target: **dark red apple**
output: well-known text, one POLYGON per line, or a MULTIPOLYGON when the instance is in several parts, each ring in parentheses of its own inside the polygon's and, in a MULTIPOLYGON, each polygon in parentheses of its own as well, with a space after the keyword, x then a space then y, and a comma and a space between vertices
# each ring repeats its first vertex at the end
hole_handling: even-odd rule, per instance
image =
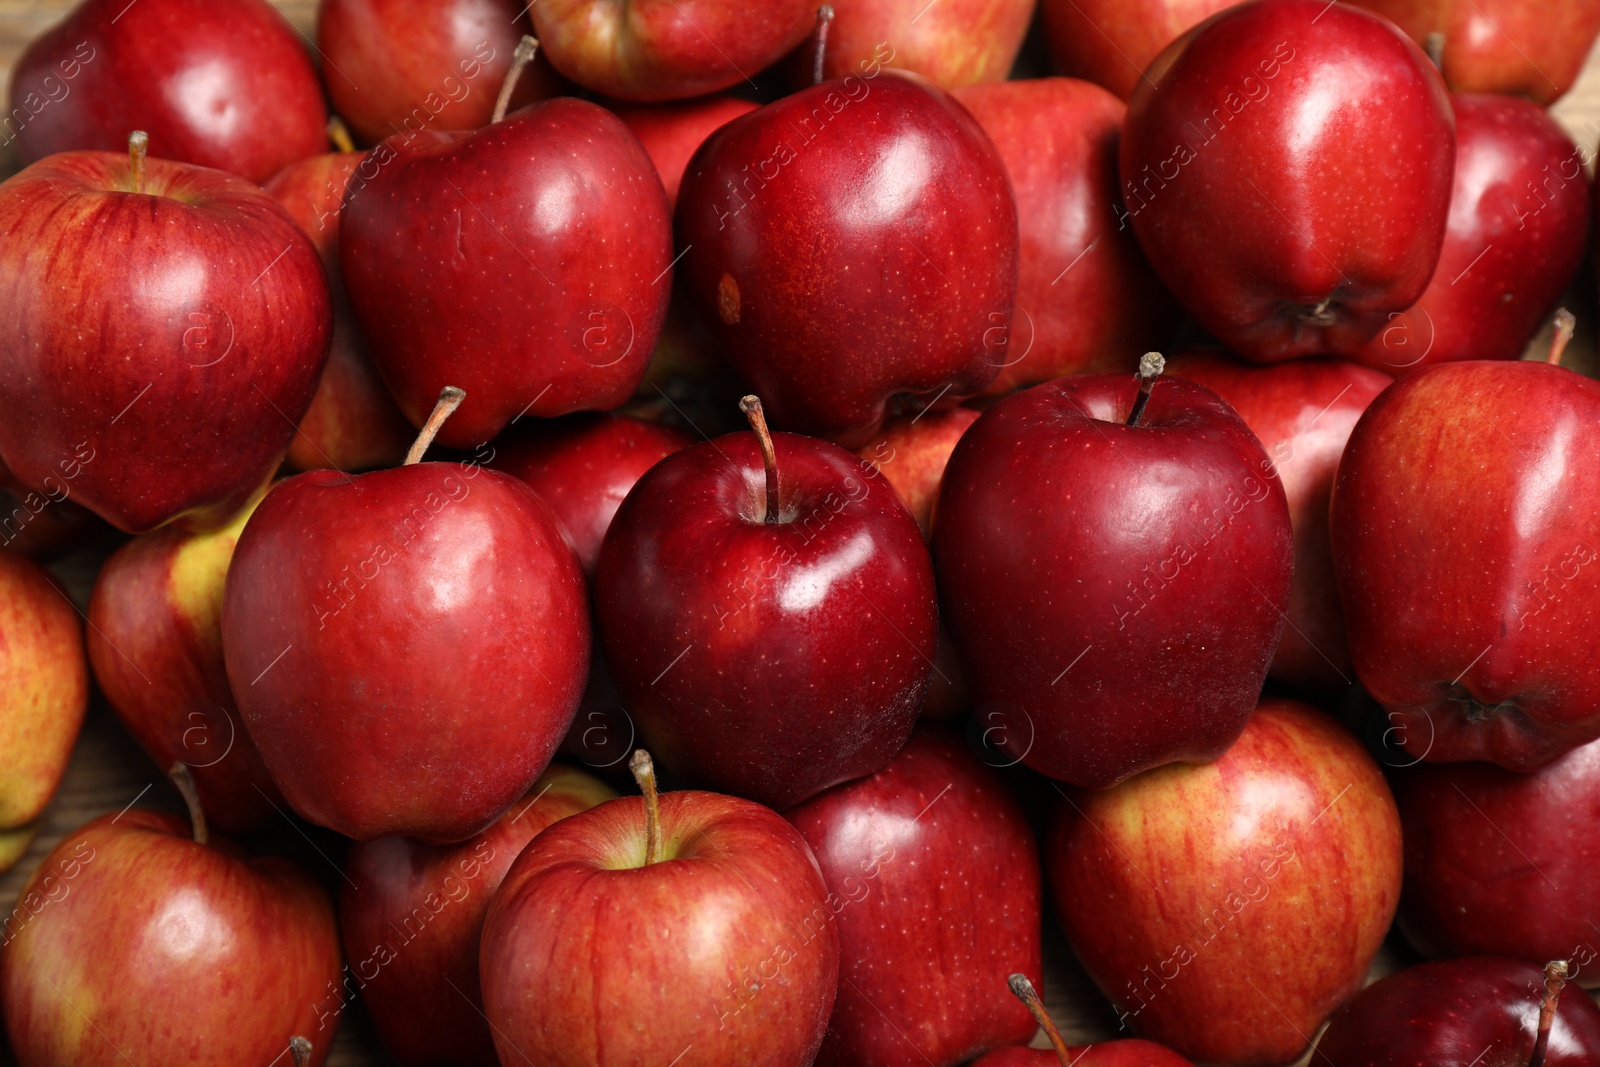
POLYGON ((499 1067, 490 1030, 484 1021, 479 983, 479 941, 485 913, 507 870, 529 841, 550 825, 617 796, 608 786, 583 773, 553 763, 527 794, 486 830, 465 842, 446 846, 428 845, 409 837, 393 836, 354 845, 346 859, 340 909, 340 930, 346 956, 376 1030, 393 1056, 405 1067, 499 1067))
POLYGON ((935 652, 936 597, 931 563, 915 522, 889 486, 849 453, 831 444, 790 434, 768 435, 753 396, 742 402, 758 432, 727 435, 673 454, 649 470, 624 500, 605 537, 595 584, 596 619, 608 663, 644 741, 674 773, 783 810, 831 786, 884 768, 909 737, 925 692, 935 652))
POLYGON ((1436 273, 1416 305, 1391 317, 1389 323, 1354 356, 1362 362, 1395 375, 1436 362, 1472 359, 1519 359, 1580 267, 1589 238, 1592 190, 1584 169, 1584 152, 1544 109, 1529 101, 1500 96, 1459 94, 1453 96, 1458 148, 1448 226, 1436 273))
POLYGON ((1045 852, 1045 865, 1061 921, 1077 957, 1117 1009, 1119 1023, 1198 1062, 1257 1067, 1292 1063, 1304 1053, 1321 1023, 1359 989, 1393 918, 1401 883, 1401 828, 1392 797, 1375 760, 1337 721, 1294 701, 1264 701, 1235 745, 1214 763, 1203 766, 1174 765, 1147 772, 1107 792, 1065 791, 1045 852))
POLYGON ((0 547, 39 560, 52 560, 76 550, 108 532, 108 527, 92 512, 70 499, 72 479, 65 474, 45 476, 41 489, 32 489, 22 484, 4 465, 0 463, 0 547))
POLYGON ((17 61, 10 84, 11 115, 5 125, 25 163, 71 149, 121 150, 133 129, 148 131, 153 157, 224 170, 259 183, 289 163, 326 149, 327 114, 316 72, 302 38, 271 3, 257 0, 85 0, 64 20, 33 41, 17 61))
POLYGON ((1228 9, 1195 27, 1160 54, 1132 94, 1120 154, 1126 216, 1155 268, 1201 325, 1235 352, 1262 363, 1315 354, 1350 356, 1387 324, 1388 315, 1415 304, 1432 278, 1445 234, 1455 153, 1452 113, 1444 84, 1421 50, 1386 21, 1361 10, 1323 0, 1261 0, 1228 9))
POLYGON ((1260 443, 1234 410, 1208 390, 1177 378, 1157 378, 1162 360, 1149 353, 1140 376, 1105 374, 1059 379, 999 401, 966 432, 952 454, 941 487, 933 541, 943 611, 978 712, 1004 736, 1003 751, 1043 774, 1099 789, 1164 763, 1213 761, 1231 746, 1250 717, 1283 628, 1290 592, 1292 545, 1288 506, 1260 443))
POLYGON ((1050 52, 1059 73, 1100 83, 1125 100, 1131 96, 1146 67, 1175 39, 1204 19, 1234 4, 1237 0, 1039 0, 1040 24, 1050 52))
POLYGON ((1003 365, 985 393, 998 396, 1067 374, 1118 370, 1133 371, 1142 352, 1167 344, 1178 321, 1178 306, 1149 266, 1131 230, 1120 223, 1117 148, 1127 107, 1109 92, 1091 83, 1063 77, 969 87, 956 93, 993 140, 1006 165, 1017 200, 1021 242, 1017 313, 1007 346, 998 354, 1003 365))
POLYGON ((859 447, 877 431, 890 395, 909 392, 945 404, 985 388, 1003 360, 1017 286, 1017 213, 1002 159, 971 115, 947 93, 921 78, 884 69, 875 60, 847 78, 810 87, 726 124, 708 139, 689 164, 680 191, 677 225, 686 289, 736 369, 768 407, 774 425, 859 447))
POLYGON ((993 1048, 1030 1039, 1036 1028, 1030 1013, 1006 991, 1006 976, 1019 971, 1040 978, 1040 876, 1036 844, 1025 815, 998 776, 968 753, 955 736, 938 727, 923 727, 888 765, 871 776, 831 788, 786 813, 816 855, 834 902, 841 952, 840 993, 816 1064, 849 1067, 860 1064, 894 1065, 957 1064, 993 1048))
POLYGON ((823 78, 842 78, 854 72, 859 63, 878 57, 881 61, 924 76, 948 88, 1005 81, 1011 71, 1033 16, 1034 0, 943 0, 933 5, 924 0, 838 0, 830 5, 833 13, 824 51, 823 78), (886 46, 893 58, 881 58, 886 46))
POLYGON ((906 505, 925 537, 931 533, 934 509, 949 456, 964 433, 978 418, 981 413, 965 406, 938 411, 925 411, 910 415, 899 415, 885 422, 873 439, 856 450, 856 454, 873 470, 884 477, 906 505))
POLYGON ((569 97, 536 103, 475 133, 425 132, 393 136, 372 151, 373 175, 351 184, 340 220, 340 253, 345 283, 360 326, 401 410, 419 426, 444 386, 459 385, 469 398, 440 433, 440 444, 466 449, 490 440, 521 415, 546 416, 617 407, 630 397, 645 368, 663 319, 671 286, 672 237, 665 194, 647 154, 619 119, 596 105, 569 97))
POLYGON ((997 1050, 974 1061, 973 1067, 1192 1067, 1189 1061, 1155 1043, 1136 1039, 1119 1039, 1075 1048, 1067 1046, 1044 1007, 1042 1000, 1026 976, 1020 973, 1009 976, 1010 989, 1031 1011, 1053 1046, 1048 1049, 1013 1047, 997 1050))
POLYGON ((1354 681, 1334 573, 1328 529, 1328 508, 1336 469, 1352 429, 1363 411, 1391 381, 1390 377, 1348 362, 1328 359, 1297 360, 1266 367, 1247 363, 1218 351, 1197 350, 1179 355, 1167 364, 1169 372, 1210 388, 1234 408, 1260 440, 1269 458, 1262 476, 1279 478, 1286 495, 1294 534, 1294 570, 1285 628, 1269 672, 1272 676, 1314 690, 1331 691, 1354 681))
POLYGON ((680 791, 657 796, 643 751, 634 753, 635 772, 645 779, 645 797, 615 799, 550 826, 523 850, 495 895, 483 928, 480 969, 485 1010, 502 1063, 530 1061, 551 1067, 597 1067, 613 1063, 671 1064, 681 1067, 809 1067, 823 1039, 839 980, 839 937, 832 919, 836 902, 803 838, 777 814, 749 801, 712 793, 680 791))
POLYGON ((731 120, 756 109, 758 104, 729 95, 718 95, 684 102, 649 105, 619 103, 610 106, 641 142, 655 166, 667 193, 669 207, 675 209, 685 169, 697 149, 711 134, 731 120))
POLYGON ((332 316, 328 287, 314 247, 277 203, 241 177, 145 157, 141 140, 131 152, 67 152, 29 167, 0 186, 0 318, 10 325, 0 338, 0 455, 22 484, 45 493, 68 478, 72 498, 126 532, 145 532, 177 518, 194 527, 216 527, 231 518, 272 475, 314 390, 328 347, 332 316))
POLYGON ((1600 609, 1587 590, 1600 572, 1593 515, 1600 498, 1600 444, 1590 430, 1600 419, 1600 384, 1563 368, 1535 362, 1468 361, 1428 367, 1390 387, 1372 403, 1353 431, 1337 472, 1331 507, 1332 548, 1353 664, 1366 689, 1388 710, 1395 737, 1416 759, 1487 760, 1516 771, 1532 771, 1600 735, 1600 609))

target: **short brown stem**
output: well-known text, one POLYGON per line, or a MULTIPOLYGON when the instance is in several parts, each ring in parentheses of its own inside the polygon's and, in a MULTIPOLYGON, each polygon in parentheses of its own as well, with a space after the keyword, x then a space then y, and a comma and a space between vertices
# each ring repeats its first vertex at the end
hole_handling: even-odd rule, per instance
POLYGON ((1545 993, 1541 1000, 1537 1034, 1534 1046, 1527 1067, 1542 1067, 1559 999, 1569 976, 1569 967, 1567 961, 1551 961, 1545 965, 1545 993))
POLYGON ((658 794, 653 762, 647 751, 637 748, 631 757, 629 767, 642 792, 645 804, 647 837, 646 842, 646 866, 660 861, 662 848, 658 794))
POLYGON ((445 420, 449 417, 465 398, 465 391, 455 386, 445 386, 434 408, 405 457, 403 465, 411 465, 420 462, 445 420))
POLYGON ((298 1034, 290 1038, 289 1047, 294 1067, 309 1067, 313 1050, 313 1044, 306 1038, 298 1034))
POLYGON ((517 83, 523 71, 533 60, 537 53, 538 45, 537 39, 530 35, 523 35, 514 51, 512 63, 502 83, 491 118, 491 124, 498 123, 505 117, 517 83))
POLYGON ((814 44, 812 73, 813 85, 821 83, 824 79, 824 71, 827 41, 834 12, 831 5, 825 4, 818 8, 814 44))
POLYGON ((1565 307, 1557 309, 1554 318, 1554 330, 1546 361, 1554 365, 1559 365, 1566 348, 1574 335, 1576 324, 1575 316, 1565 307))
POLYGON ((1015 973, 1008 978, 1008 985, 1015 996, 1025 1005, 1046 1034, 1060 1061, 1062 1067, 1070 1067, 1071 1059, 1068 1047, 1049 1015, 1037 991, 1025 974, 1015 973))
POLYGON ((196 785, 188 765, 181 761, 175 761, 168 770, 168 776, 185 800, 191 820, 193 841, 204 846, 208 843, 208 829, 196 785))
POLYGON ((129 136, 128 144, 131 168, 131 192, 137 194, 144 193, 145 175, 145 163, 148 146, 148 134, 141 130, 135 130, 129 136))
POLYGON ((766 509, 764 523, 773 524, 780 522, 779 483, 774 443, 764 417, 764 413, 759 397, 748 395, 741 399, 739 406, 757 437, 762 452, 766 478, 766 509))
POLYGON ((1157 352, 1148 352, 1141 357, 1136 377, 1140 388, 1126 422, 1127 426, 1138 426, 1147 405, 1155 381, 1164 371, 1164 358, 1157 352))
POLYGON ((327 136, 338 152, 345 153, 354 153, 356 149, 349 130, 340 117, 336 115, 331 117, 326 127, 327 136))
POLYGON ((1436 68, 1442 72, 1443 51, 1445 44, 1445 34, 1439 31, 1434 31, 1429 33, 1425 39, 1424 48, 1426 54, 1436 68))

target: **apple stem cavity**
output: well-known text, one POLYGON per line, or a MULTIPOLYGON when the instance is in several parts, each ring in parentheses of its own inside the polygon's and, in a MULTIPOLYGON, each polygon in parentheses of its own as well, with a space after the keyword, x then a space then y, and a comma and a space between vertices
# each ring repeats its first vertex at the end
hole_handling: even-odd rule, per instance
POLYGON ((293 1059, 294 1067, 309 1067, 313 1050, 312 1044, 306 1037, 299 1035, 290 1037, 289 1050, 293 1059))
POLYGON ((141 130, 135 130, 129 136, 128 143, 131 168, 131 193, 140 194, 144 193, 145 175, 145 162, 148 146, 148 134, 141 130))
POLYGON ((812 85, 820 84, 824 79, 824 65, 829 29, 835 14, 831 5, 825 4, 818 8, 815 35, 815 47, 813 52, 812 85))
POLYGON ((336 114, 328 122, 326 128, 326 135, 339 153, 352 153, 356 151, 354 143, 348 128, 336 114))
POLYGON ((1011 991, 1028 1009, 1048 1037, 1063 1067, 1070 1067, 1072 1061, 1066 1044, 1045 1007, 1037 991, 1027 976, 1021 973, 1013 973, 1007 981, 1011 991))
POLYGON ((766 508, 763 522, 776 525, 780 520, 779 490, 777 464, 774 445, 759 398, 753 395, 747 395, 740 400, 739 405, 758 439, 762 453, 766 478, 766 508))
POLYGON ((1557 309, 1554 318, 1554 330, 1547 358, 1548 363, 1559 366, 1564 353, 1574 334, 1576 323, 1575 316, 1565 307, 1557 309))
POLYGON ((184 799, 191 819, 193 841, 202 846, 208 844, 208 833, 206 821, 196 785, 188 765, 181 761, 175 761, 168 770, 168 776, 184 799))
POLYGON ((412 465, 420 462, 444 421, 452 414, 465 398, 465 391, 455 386, 446 386, 441 392, 436 404, 405 457, 403 465, 412 465))
POLYGON ((1569 966, 1565 960, 1547 962, 1545 969, 1545 993, 1541 1000, 1537 1034, 1533 1049, 1527 1067, 1542 1067, 1558 1002, 1569 976, 1569 966))
POLYGON ((1141 357, 1136 377, 1139 386, 1139 390, 1125 425, 1132 427, 1138 426, 1147 405, 1155 381, 1164 371, 1164 358, 1160 353, 1148 352, 1141 357))
POLYGON ((631 757, 629 767, 642 792, 645 804, 647 837, 645 862, 647 866, 660 861, 662 852, 659 805, 659 800, 653 762, 647 751, 641 748, 636 750, 631 757))
POLYGON ((538 47, 538 40, 530 35, 523 35, 515 49, 512 63, 502 83, 491 118, 491 125, 498 123, 505 117, 517 82, 524 69, 532 62, 537 53, 538 47))

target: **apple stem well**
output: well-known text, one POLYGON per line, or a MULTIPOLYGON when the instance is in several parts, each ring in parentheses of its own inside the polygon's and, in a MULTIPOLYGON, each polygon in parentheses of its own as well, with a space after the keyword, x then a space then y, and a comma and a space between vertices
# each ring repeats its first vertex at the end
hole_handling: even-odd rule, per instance
POLYGON ((505 117, 516 85, 523 71, 535 58, 538 48, 538 40, 530 35, 523 35, 515 49, 511 65, 503 81, 492 113, 491 124, 498 123, 505 117))
POLYGON ((205 818, 194 779, 187 764, 176 760, 168 770, 168 776, 184 799, 190 816, 193 840, 201 846, 208 844, 208 832, 205 818))
POLYGON ((1527 1067, 1542 1067, 1558 1002, 1569 975, 1568 962, 1559 960, 1547 963, 1545 967, 1545 992, 1541 1000, 1537 1034, 1527 1067))
POLYGON ((824 65, 829 29, 835 14, 831 5, 825 4, 818 8, 814 50, 812 57, 812 85, 820 84, 824 79, 824 65))
POLYGON ((1141 357, 1136 375, 1139 387, 1138 393, 1126 422, 1127 426, 1137 426, 1146 407, 1155 381, 1164 371, 1164 358, 1157 352, 1148 352, 1141 357))
POLYGON ((404 465, 411 465, 420 462, 444 421, 456 410, 465 398, 465 391, 455 386, 446 386, 441 392, 439 398, 425 423, 405 456, 404 465))
POLYGON ((775 449, 759 398, 753 395, 747 395, 740 400, 739 404, 759 442, 764 462, 766 482, 766 507, 763 521, 768 524, 776 524, 781 521, 780 512, 778 474, 775 449))
POLYGON ((645 864, 649 865, 660 861, 662 850, 659 805, 659 800, 653 762, 647 751, 643 749, 636 749, 630 760, 629 767, 643 794, 646 817, 646 849, 645 864))
POLYGON ((326 128, 327 136, 338 152, 345 153, 354 153, 356 149, 347 125, 336 115, 329 119, 326 128))
POLYGON ((1036 989, 1025 974, 1015 973, 1008 978, 1008 985, 1012 992, 1028 1009, 1048 1037, 1063 1067, 1070 1067, 1072 1061, 1069 1050, 1044 1005, 1036 989))
POLYGON ((1546 361, 1553 365, 1559 365, 1566 349, 1574 334, 1576 325, 1575 316, 1564 307, 1557 310, 1554 317, 1554 330, 1546 361))
POLYGON ((289 1040, 289 1048, 295 1067, 309 1067, 313 1048, 312 1043, 306 1038, 296 1034, 289 1040))
POLYGON ((128 144, 131 169, 131 193, 140 194, 144 193, 145 173, 145 162, 148 146, 148 134, 141 130, 136 130, 129 134, 128 144))

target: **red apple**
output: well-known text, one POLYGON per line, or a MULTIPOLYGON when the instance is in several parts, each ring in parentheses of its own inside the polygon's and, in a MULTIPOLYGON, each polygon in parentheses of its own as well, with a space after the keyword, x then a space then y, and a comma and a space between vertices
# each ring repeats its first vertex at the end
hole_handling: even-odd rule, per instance
POLYGON ((1499 96, 1458 94, 1453 97, 1458 147, 1448 227, 1436 274, 1417 303, 1405 312, 1392 314, 1388 325, 1356 354, 1356 359, 1393 375, 1436 362, 1472 359, 1519 359, 1582 263, 1590 231, 1592 188, 1583 168, 1584 153, 1544 109, 1528 101, 1499 96))
POLYGON ((524 480, 552 507, 588 578, 594 575, 603 539, 620 504, 642 475, 664 457, 693 443, 687 435, 665 424, 613 413, 577 415, 533 424, 498 441, 492 467, 524 480))
POLYGON ((1067 1046, 1047 1012, 1039 995, 1025 975, 1013 973, 1008 981, 1012 991, 1030 1009, 1051 1042, 1051 1049, 1011 1047, 994 1051, 973 1062, 973 1067, 1192 1067, 1189 1061, 1155 1043, 1136 1039, 1112 1040, 1075 1048, 1067 1046))
POLYGON ((878 771, 902 748, 914 725, 935 655, 936 597, 931 563, 915 523, 897 496, 853 455, 824 442, 788 434, 767 435, 758 401, 742 402, 758 432, 727 435, 673 454, 649 470, 624 500, 605 537, 595 584, 596 619, 608 663, 646 745, 659 754, 664 766, 689 779, 784 810, 830 786, 878 771))
POLYGON ((1233 744, 1251 714, 1284 625, 1292 567, 1291 526, 1285 496, 1257 439, 1238 415, 1213 393, 1181 379, 1158 379, 1161 357, 1148 354, 1138 380, 1132 375, 1096 375, 1060 379, 1001 400, 967 431, 951 456, 941 488, 933 544, 943 611, 977 709, 1010 757, 1056 779, 1101 789, 1164 763, 1213 761, 1233 744))
MULTIPOLYGON (((433 130, 473 130, 488 124, 521 35, 529 32, 528 7, 513 0, 324 0, 317 8, 317 47, 323 61, 325 83, 335 110, 364 144, 375 144, 392 135, 433 130)), ((516 108, 560 92, 560 83, 545 63, 535 63, 515 88, 510 105, 516 108)))
POLYGON ((145 157, 137 136, 131 153, 67 152, 33 165, 0 186, 0 277, 0 318, 12 325, 0 338, 0 455, 23 484, 43 492, 67 478, 74 499, 126 532, 146 532, 176 518, 191 526, 214 527, 229 520, 272 475, 312 394, 326 354, 331 326, 330 293, 314 248, 276 201, 240 177, 145 157))
POLYGON ((1288 502, 1294 538, 1294 570, 1285 628, 1269 672, 1273 677, 1314 690, 1334 690, 1354 680, 1335 580, 1328 529, 1328 511, 1334 475, 1349 435, 1362 412, 1391 381, 1386 375, 1346 362, 1328 359, 1296 360, 1268 367, 1249 364, 1217 351, 1196 350, 1174 358, 1167 369, 1215 392, 1237 411, 1264 446, 1270 462, 1261 474, 1280 479, 1288 502))
POLYGON ((837 908, 841 961, 840 992, 817 1065, 955 1065, 996 1047, 1029 1039, 1037 1028, 1029 1012, 1006 991, 1006 976, 1019 971, 1040 978, 1040 877, 1036 845, 1026 817, 997 775, 971 756, 953 735, 937 727, 921 729, 888 765, 871 776, 827 790, 786 813, 815 854, 837 908))
POLYGON ((886 43, 891 46, 895 67, 920 74, 947 88, 1002 82, 1008 77, 1032 19, 1035 0, 943 0, 931 5, 925 0, 836 0, 824 50, 823 78, 842 78, 854 72, 858 63, 872 58, 886 43))
POLYGON ((469 840, 450 846, 428 845, 409 837, 393 836, 354 845, 345 861, 339 925, 346 955, 375 1028, 395 1059, 406 1067, 499 1067, 490 1029, 484 1022, 479 984, 479 937, 490 902, 509 868, 528 842, 551 824, 615 797, 614 791, 590 776, 553 763, 528 793, 487 829, 469 840))
POLYGON ((670 208, 676 209, 678 194, 687 165, 697 149, 711 134, 731 120, 756 109, 758 104, 725 94, 682 102, 650 105, 620 103, 611 105, 611 109, 627 125, 647 151, 664 185, 670 208))
POLYGON ((38 491, 24 485, 0 463, 0 547, 39 560, 51 560, 67 554, 91 542, 108 531, 106 525, 92 512, 70 499, 72 479, 63 475, 47 475, 38 491))
POLYGON ((876 433, 890 395, 907 392, 947 403, 985 388, 1001 364, 1016 294, 1018 217, 1003 162, 977 123, 949 94, 919 77, 882 69, 880 56, 849 77, 808 88, 726 124, 708 139, 687 166, 676 221, 687 291, 736 369, 768 406, 775 425, 859 447, 876 433))
POLYGON ((1423 294, 1437 264, 1446 226, 1455 153, 1451 106, 1443 83, 1421 50, 1380 17, 1327 0, 1261 0, 1228 9, 1198 25, 1161 53, 1132 95, 1120 153, 1126 216, 1155 268, 1196 320, 1228 347, 1253 361, 1272 362, 1310 354, 1350 355, 1423 294))
POLYGON ((1237 0, 1039 0, 1041 28, 1055 65, 1061 73, 1101 84, 1125 100, 1131 96, 1145 69, 1173 41, 1202 20, 1234 4, 1237 0))
POLYGON ((672 238, 664 191, 647 155, 620 120, 596 105, 567 97, 534 104, 476 133, 397 134, 372 151, 373 175, 351 186, 340 220, 340 253, 345 283, 360 326, 402 411, 419 426, 444 386, 461 386, 469 399, 440 433, 440 443, 468 449, 494 437, 516 418, 613 408, 626 401, 641 378, 664 317, 671 285, 672 238))
POLYGON ((969 408, 957 407, 940 411, 925 411, 912 415, 899 415, 887 421, 871 441, 854 451, 864 462, 888 481, 912 515, 925 537, 931 533, 934 509, 943 475, 951 453, 963 434, 979 418, 980 412, 969 408))
POLYGON ((224 170, 259 183, 289 163, 325 149, 327 115, 317 74, 300 36, 272 4, 258 0, 82 0, 66 19, 33 41, 17 61, 10 82, 12 113, 6 124, 25 163, 57 153, 81 149, 120 150, 135 128, 149 132, 151 154, 159 158, 224 170))
POLYGON ((776 814, 747 800, 690 790, 660 796, 646 774, 646 797, 613 800, 559 822, 536 837, 512 865, 490 906, 482 937, 480 970, 485 1010, 502 1063, 530 1061, 551 1067, 597 1067, 620 1063, 670 1064, 680 1067, 809 1067, 822 1041, 839 982, 839 937, 832 919, 838 905, 802 837, 776 814))
POLYGON ((1600 384, 1561 367, 1535 362, 1468 361, 1429 367, 1388 388, 1358 421, 1337 471, 1330 517, 1333 555, 1353 664, 1368 692, 1388 709, 1396 737, 1415 757, 1446 761, 1488 760, 1513 770, 1529 772, 1600 736, 1600 610, 1587 591, 1599 560, 1592 517, 1600 497, 1600 446, 1589 429, 1600 421, 1600 384))
POLYGON ((1073 791, 1064 798, 1044 859, 1064 929, 1079 959, 1117 1009, 1120 1022, 1196 1061, 1249 1066, 1287 1064, 1303 1054, 1323 1020, 1359 989, 1395 913, 1401 878, 1401 824, 1377 763, 1336 721, 1294 701, 1265 701, 1235 745, 1212 765, 1166 767, 1141 775, 1108 792, 1073 791))

